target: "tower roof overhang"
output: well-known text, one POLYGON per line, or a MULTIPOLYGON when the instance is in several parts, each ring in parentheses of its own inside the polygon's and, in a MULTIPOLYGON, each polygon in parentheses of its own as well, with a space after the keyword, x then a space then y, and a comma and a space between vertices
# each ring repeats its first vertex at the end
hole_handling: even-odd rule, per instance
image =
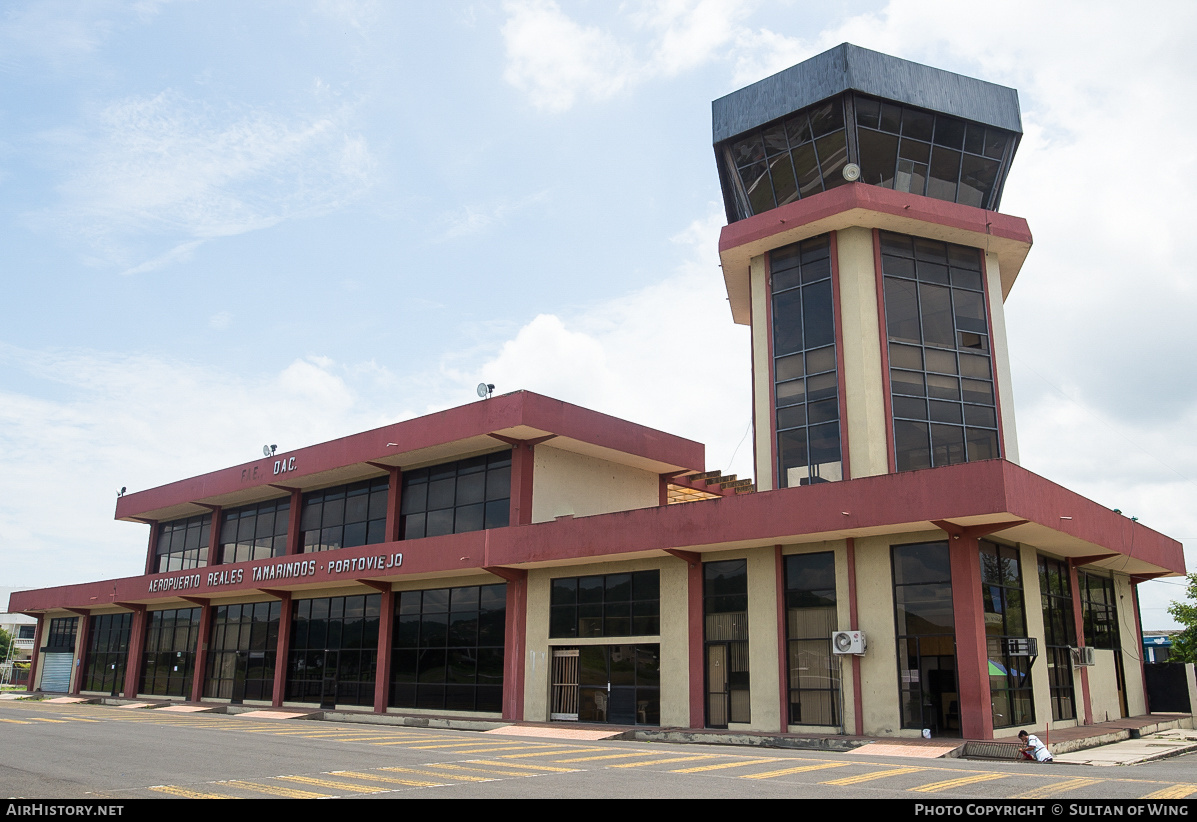
POLYGON ((720 260, 734 322, 747 325, 751 323, 749 274, 751 260, 774 248, 833 231, 859 227, 904 233, 979 248, 997 255, 1000 269, 1003 300, 1007 297, 1031 247, 1032 235, 1025 219, 982 209, 860 183, 851 183, 724 226, 719 239, 720 260))

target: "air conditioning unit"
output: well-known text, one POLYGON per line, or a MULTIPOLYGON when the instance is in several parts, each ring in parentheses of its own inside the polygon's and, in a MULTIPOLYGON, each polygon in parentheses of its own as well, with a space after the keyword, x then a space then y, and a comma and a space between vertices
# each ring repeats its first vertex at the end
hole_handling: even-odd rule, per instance
POLYGON ((864 631, 836 631, 831 635, 831 640, 833 652, 838 655, 864 655, 868 646, 864 631))
POLYGON ((1095 665, 1095 655, 1093 647, 1071 647, 1070 650, 1072 658, 1073 667, 1091 666, 1095 665))
POLYGON ((1028 638, 1006 638, 1004 642, 1005 646, 1005 654, 1009 656, 1026 657, 1038 657, 1037 642, 1037 638, 1030 637, 1028 638))

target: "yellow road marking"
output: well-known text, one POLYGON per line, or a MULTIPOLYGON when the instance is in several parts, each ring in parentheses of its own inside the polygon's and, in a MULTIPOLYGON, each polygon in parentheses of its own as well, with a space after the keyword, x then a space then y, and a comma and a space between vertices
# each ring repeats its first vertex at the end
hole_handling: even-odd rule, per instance
POLYGON ((695 760, 710 759, 720 755, 711 754, 709 755, 697 755, 666 758, 636 763, 627 763, 612 765, 613 768, 622 768, 643 767, 661 764, 669 764, 695 760))
POLYGON ((516 758, 523 758, 539 756, 546 756, 579 752, 591 752, 599 749, 591 747, 579 747, 577 748, 570 748, 555 750, 551 749, 537 752, 520 754, 505 754, 499 757, 503 759, 516 758))
POLYGON ((270 795, 290 798, 313 799, 329 798, 333 795, 300 790, 280 786, 235 780, 219 783, 240 789, 270 795))
POLYGON ((803 772, 842 767, 856 763, 838 762, 825 762, 823 763, 782 769, 774 771, 755 774, 750 774, 742 775, 738 778, 749 779, 763 779, 803 772))
POLYGON ((493 777, 484 777, 465 774, 453 774, 439 773, 438 771, 456 768, 451 765, 434 765, 429 767, 437 770, 427 770, 399 767, 385 767, 378 769, 384 771, 425 775, 445 779, 479 782, 484 781, 495 781, 493 777))
POLYGON ((759 764, 771 762, 782 761, 780 757, 773 758, 754 758, 703 766, 698 766, 689 768, 674 770, 673 773, 693 773, 759 764))
POLYGON ((601 760, 642 756, 651 756, 656 755, 658 751, 650 752, 631 752, 599 755, 567 759, 555 760, 558 764, 577 762, 601 760))
POLYGON ((64 723, 68 721, 66 720, 45 718, 43 717, 32 717, 33 720, 38 721, 48 722, 55 723, 64 723))
POLYGON ((194 799, 231 799, 232 797, 226 795, 202 792, 190 790, 176 786, 151 786, 147 789, 154 791, 194 799))
POLYGON ((0 722, 6 722, 16 724, 32 724, 27 720, 20 720, 14 719, 0 718, 0 722))
POLYGON ((915 792, 937 792, 960 786, 1005 778, 1005 774, 987 773, 981 773, 966 777, 962 777, 929 784, 909 789, 915 792))
POLYGON ((1142 799, 1176 799, 1185 798, 1197 791, 1197 785, 1183 783, 1179 783, 1166 788, 1162 789, 1146 795, 1142 799))
MULTIPOLYGON (((448 743, 442 743, 427 745, 413 745, 412 750, 425 750, 460 747, 466 747, 483 744, 477 740, 469 740, 471 741, 448 743)), ((525 743, 511 742, 496 742, 483 749, 512 748, 526 748, 529 746, 525 743)))
POLYGON ((922 771, 929 769, 917 767, 897 767, 888 770, 847 777, 835 780, 822 782, 819 784, 834 785, 850 785, 887 777, 922 771))
MULTIPOLYGON (((372 774, 363 772, 343 771, 331 772, 331 775, 336 776, 346 777, 418 787, 430 787, 445 784, 442 782, 430 782, 419 780, 406 779, 398 777, 390 777, 380 774, 372 774)), ((389 770, 401 770, 399 769, 386 769, 389 770)))
POLYGON ((1077 778, 1054 783, 1012 798, 1025 799, 1052 798, 1060 793, 1073 790, 1103 781, 1099 779, 1089 778, 1077 778))
POLYGON ((377 793, 381 791, 378 788, 366 786, 361 786, 348 783, 295 775, 282 776, 274 777, 276 779, 292 781, 360 793, 377 793))
MULTIPOLYGON (((471 760, 470 763, 503 768, 565 773, 576 772, 580 769, 554 767, 546 765, 532 765, 520 763, 512 763, 481 760, 471 760)), ((459 765, 439 764, 435 767, 442 768, 466 768, 467 766, 459 765)), ((483 770, 475 768, 474 770, 483 770)))

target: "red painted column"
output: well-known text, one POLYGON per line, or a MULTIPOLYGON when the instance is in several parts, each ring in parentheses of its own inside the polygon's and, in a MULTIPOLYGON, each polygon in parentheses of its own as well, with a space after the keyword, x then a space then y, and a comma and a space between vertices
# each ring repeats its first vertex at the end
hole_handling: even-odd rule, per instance
POLYGON ((992 708, 988 672, 988 656, 985 632, 978 539, 972 535, 952 536, 949 542, 952 594, 956 635, 956 654, 962 736, 966 739, 988 740, 993 738, 992 708))
POLYGON ((129 645, 127 654, 124 697, 129 698, 136 698, 140 684, 140 675, 145 641, 147 612, 144 605, 125 606, 133 609, 133 617, 130 630, 129 645))
POLYGON ((207 560, 206 566, 214 566, 220 563, 221 559, 220 554, 220 535, 222 523, 221 506, 211 506, 210 511, 211 517, 207 560))
POLYGON ((387 506, 387 516, 385 528, 385 541, 392 542, 400 540, 402 472, 398 466, 388 466, 389 478, 387 506))
POLYGON ((200 626, 197 639, 196 654, 191 691, 189 698, 191 702, 201 702, 203 693, 203 685, 205 677, 213 616, 213 609, 210 601, 200 602, 188 600, 200 604, 201 610, 200 626))
POLYGON ((789 689, 789 671, 786 614, 784 561, 781 545, 775 545, 775 575, 776 579, 775 592, 778 632, 778 664, 780 711, 780 722, 779 733, 788 733, 789 689))
POLYGON ((279 628, 277 641, 272 700, 272 707, 281 707, 284 698, 288 660, 289 641, 292 628, 292 592, 285 591, 278 594, 281 602, 279 628))
POLYGON ((659 506, 663 507, 668 505, 668 486, 671 475, 667 474, 661 474, 659 477, 659 506))
POLYGON ((31 692, 35 690, 34 686, 36 682, 39 671, 40 646, 44 628, 46 625, 46 619, 44 614, 37 615, 37 622, 33 646, 31 653, 29 674, 27 684, 27 691, 31 692))
POLYGON ((299 488, 291 489, 290 496, 289 514, 286 552, 287 556, 293 556, 302 553, 303 541, 303 536, 301 528, 302 504, 303 493, 299 488))
POLYGON ((505 569, 503 576, 507 579, 506 596, 506 612, 502 714, 504 720, 521 721, 524 716, 525 659, 527 615, 527 572, 521 569, 505 569))
MULTIPOLYGON (((374 713, 385 714, 389 703, 389 687, 394 617, 394 592, 388 583, 385 589, 381 591, 381 600, 377 650, 376 676, 374 698, 374 713)), ((388 505, 388 522, 390 515, 390 509, 388 505)))
POLYGON ((705 672, 703 598, 703 573, 702 562, 696 557, 688 562, 688 608, 690 727, 697 729, 705 728, 705 672))
POLYGON ((149 533, 147 554, 145 571, 146 575, 156 573, 155 565, 156 561, 156 539, 158 531, 158 521, 149 521, 150 528, 149 533))
POLYGON ((534 452, 531 444, 524 442, 515 442, 512 449, 510 515, 509 519, 510 525, 527 525, 532 523, 532 505, 534 452))
MULTIPOLYGON (((849 613, 849 630, 859 630, 858 604, 857 595, 854 538, 848 537, 846 541, 846 552, 848 579, 849 613)), ((855 724, 855 734, 863 737, 863 696, 861 676, 861 658, 853 654, 852 659, 853 683, 853 700, 855 724)))
MULTIPOLYGON (((1069 569, 1069 584, 1072 595, 1074 624, 1078 647, 1085 646, 1083 612, 1077 567, 1070 558, 1068 565, 1069 569)), ((1093 725, 1093 720, 1088 674, 1088 667, 1083 666, 1079 668, 1083 711, 1083 725, 1093 725)))

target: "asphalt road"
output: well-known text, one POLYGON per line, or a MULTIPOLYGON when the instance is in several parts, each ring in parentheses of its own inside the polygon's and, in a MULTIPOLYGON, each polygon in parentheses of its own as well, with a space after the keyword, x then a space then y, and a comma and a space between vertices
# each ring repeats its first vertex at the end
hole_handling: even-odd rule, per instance
POLYGON ((705 745, 540 739, 500 734, 300 720, 266 720, 214 714, 184 714, 91 705, 55 705, 33 702, 0 702, 0 795, 9 798, 120 800, 144 798, 743 798, 901 799, 932 803, 968 800, 1039 800, 1064 802, 1063 808, 1096 799, 1163 801, 1178 809, 1197 794, 1197 757, 1182 757, 1130 767, 1103 768, 1075 765, 969 761, 705 745))

